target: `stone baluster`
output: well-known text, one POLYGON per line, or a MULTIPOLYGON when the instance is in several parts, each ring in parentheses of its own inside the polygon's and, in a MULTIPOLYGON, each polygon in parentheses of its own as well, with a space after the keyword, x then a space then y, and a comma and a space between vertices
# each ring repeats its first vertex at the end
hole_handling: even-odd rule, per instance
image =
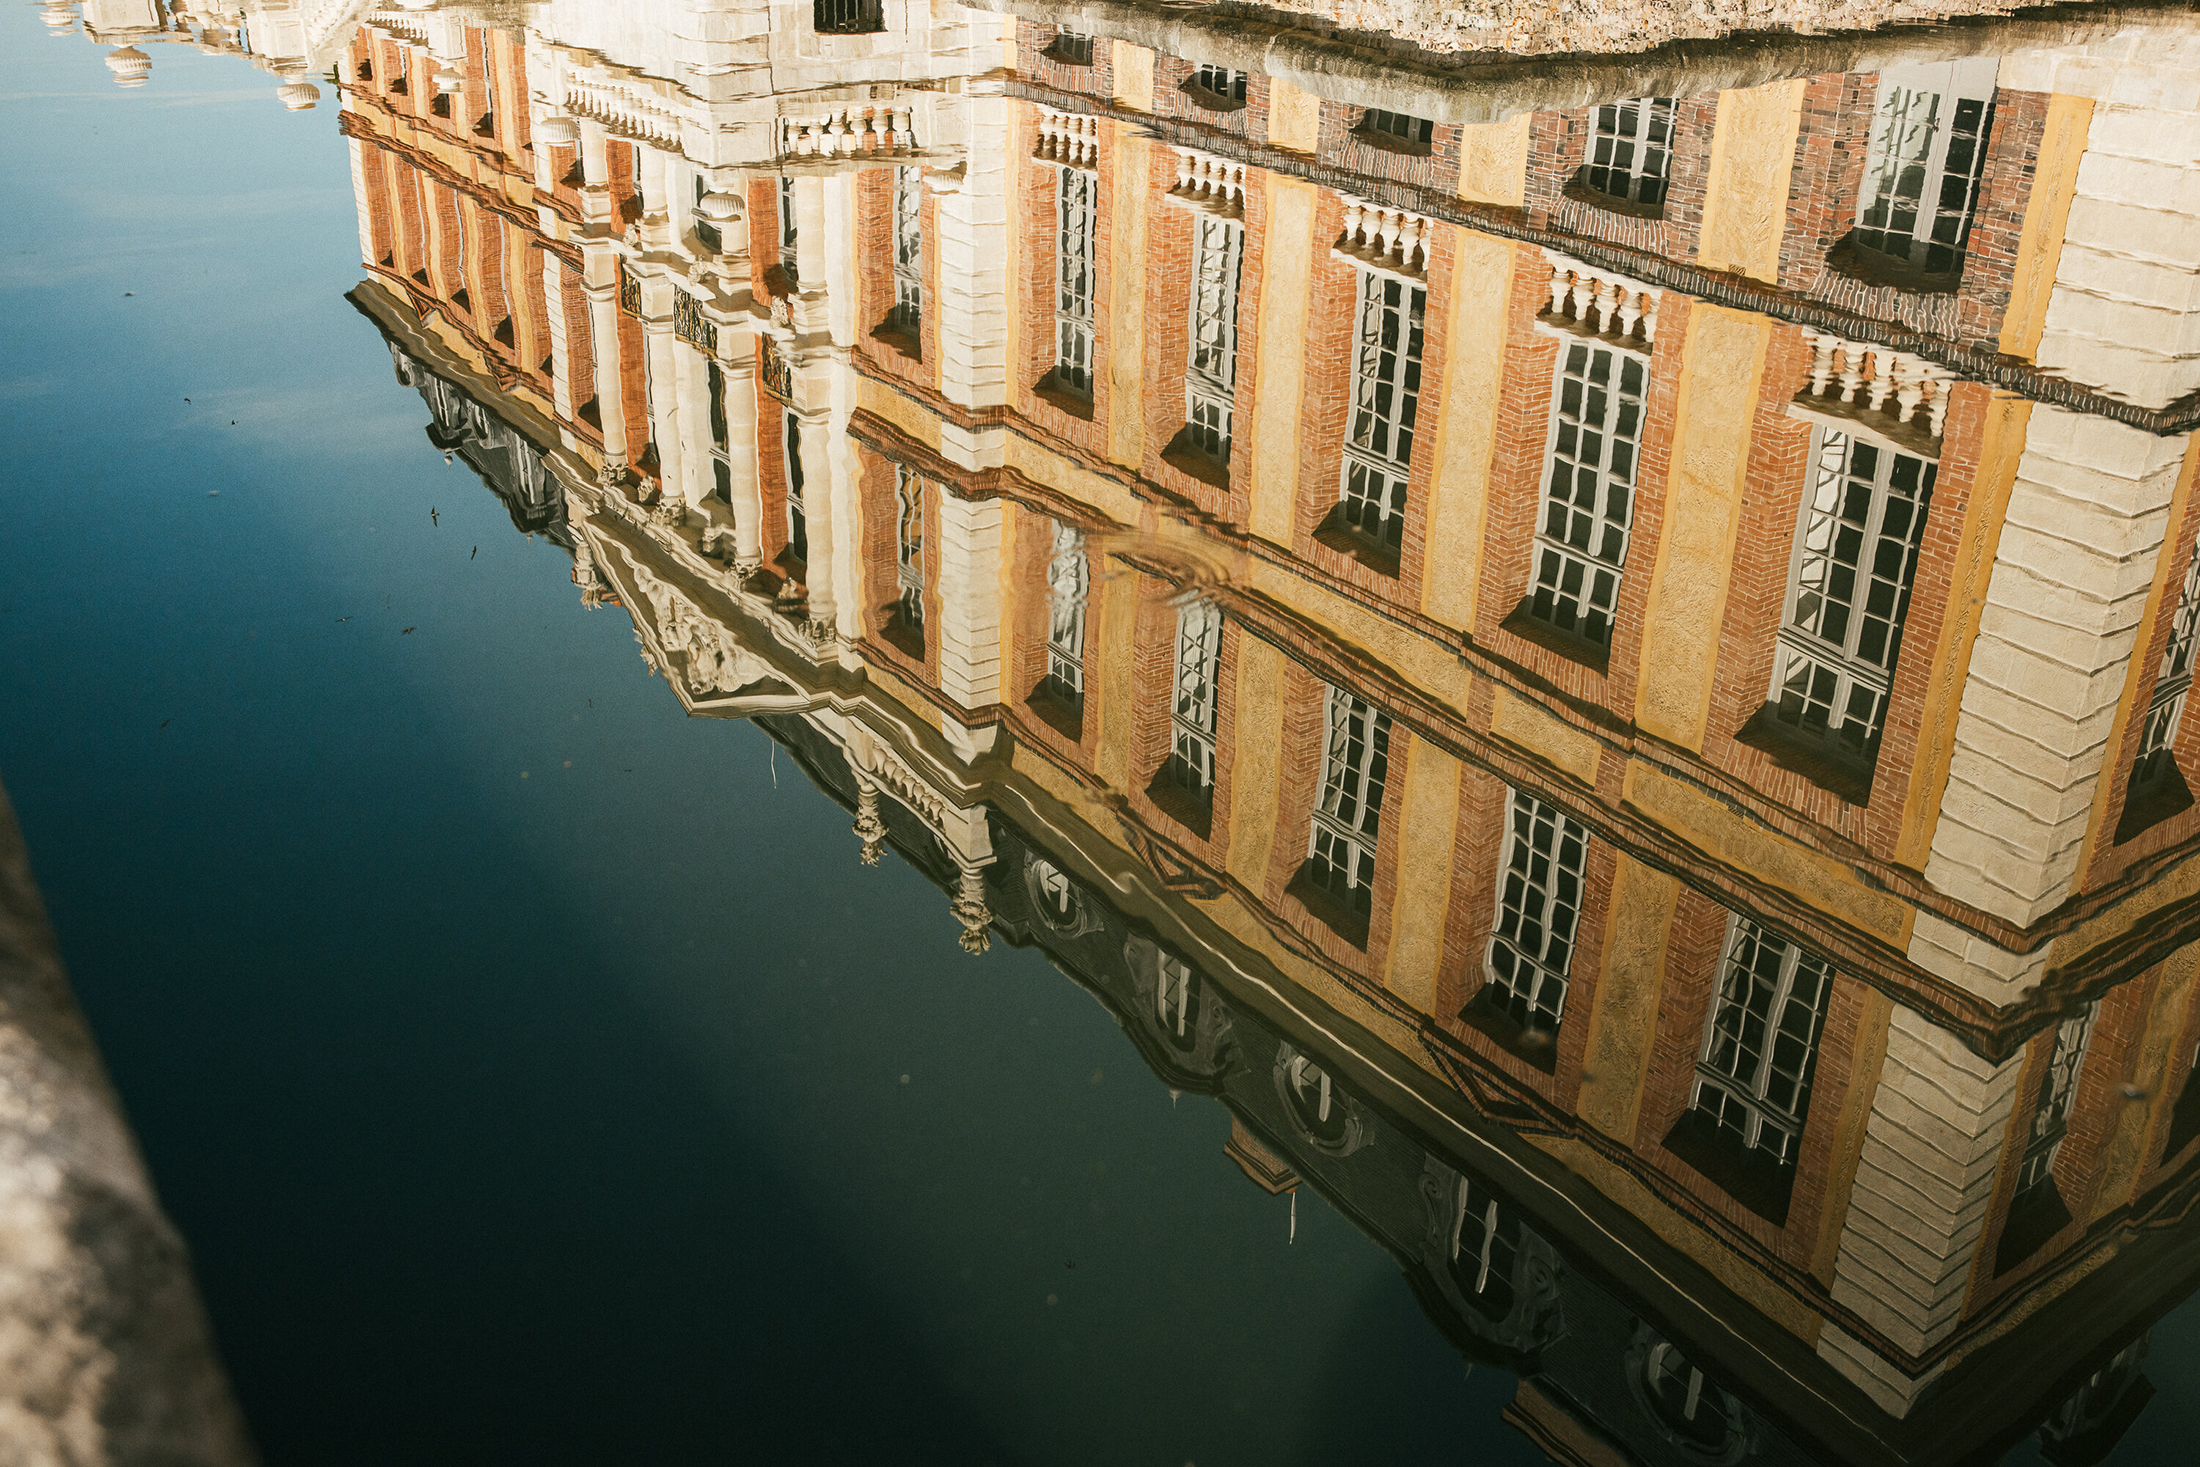
POLYGON ((1869 351, 1871 362, 1871 375, 1867 382, 1868 406, 1875 412, 1882 410, 1894 386, 1888 354, 1882 350, 1869 351))
POLYGON ((1554 260, 1551 264, 1551 275, 1549 285, 1550 304, 1549 309, 1552 314, 1562 314, 1566 297, 1570 291, 1573 272, 1569 266, 1554 260))

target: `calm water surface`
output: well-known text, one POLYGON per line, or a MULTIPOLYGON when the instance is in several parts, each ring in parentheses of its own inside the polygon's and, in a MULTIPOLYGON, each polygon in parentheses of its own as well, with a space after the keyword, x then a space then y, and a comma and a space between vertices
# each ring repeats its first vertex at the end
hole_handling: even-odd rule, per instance
MULTIPOLYGON (((568 548, 524 532, 466 464, 447 462, 375 324, 345 297, 361 281, 359 217, 335 102, 286 114, 242 61, 161 46, 152 85, 122 92, 84 37, 49 38, 22 5, 0 13, 0 402, 9 571, 0 580, 0 759, 78 989, 197 1273, 241 1405, 269 1462, 920 1461, 1183 1464, 1545 1460, 1499 1418, 1519 1382, 1501 1368, 1472 1368, 1425 1311, 1391 1253, 1313 1187, 1270 1196, 1227 1160, 1231 1113, 1153 1073, 1112 1011, 1030 944, 966 957, 937 878, 898 856, 864 867, 843 806, 758 722, 694 718, 638 658, 629 615, 580 603, 568 548)), ((2130 1465, 2188 1460, 2200 1421, 2200 1312, 2186 1304, 2154 1327, 2146 1367, 2159 1392, 2109 1459, 2130 1465)))

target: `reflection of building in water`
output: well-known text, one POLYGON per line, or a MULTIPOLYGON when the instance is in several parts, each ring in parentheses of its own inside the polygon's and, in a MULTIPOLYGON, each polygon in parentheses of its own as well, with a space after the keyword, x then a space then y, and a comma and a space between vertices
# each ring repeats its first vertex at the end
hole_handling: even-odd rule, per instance
POLYGON ((1315 1185, 1401 1257, 1433 1316, 1466 1350, 1525 1373, 1514 1419, 1563 1461, 1780 1459, 1948 1460, 2040 1428, 2057 1460, 2084 1461, 2144 1403, 2140 1335, 2193 1282, 2200 1019, 2192 1004, 2200 735, 2183 716, 2200 595, 2192 480, 2196 41, 2186 18, 2119 14, 2063 46, 2044 22, 1877 43, 1869 68, 1735 76, 1730 59, 1554 100, 1548 79, 1423 86, 1412 72, 1273 75, 1187 22, 1188 57, 986 10, 700 5, 665 32, 581 4, 538 8, 530 30, 478 29, 453 10, 371 13, 336 52, 369 280, 355 294, 433 410, 437 446, 467 455, 525 524, 570 540, 583 593, 630 607, 650 658, 691 711, 759 718, 853 809, 867 859, 889 842, 947 887, 967 945, 1034 941, 1104 996, 1169 1084, 1220 1094, 1241 1124, 1231 1152, 1263 1186, 1315 1185))

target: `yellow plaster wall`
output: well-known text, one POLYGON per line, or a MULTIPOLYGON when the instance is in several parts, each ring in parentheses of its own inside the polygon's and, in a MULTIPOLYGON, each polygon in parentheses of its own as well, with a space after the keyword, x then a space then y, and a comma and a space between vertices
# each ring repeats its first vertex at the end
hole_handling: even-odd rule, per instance
POLYGON ((1310 154, 1317 149, 1319 134, 1319 98, 1281 79, 1271 79, 1269 85, 1268 141, 1272 146, 1310 154))
POLYGON ((1602 745, 1591 735, 1570 726, 1543 709, 1500 685, 1496 687, 1492 712, 1492 734, 1587 784, 1594 784, 1602 745))
POLYGON ((1123 569, 1118 561, 1096 565, 1094 579, 1102 583, 1096 630, 1099 636, 1101 699, 1099 710, 1099 741, 1095 751, 1094 769, 1101 780, 1119 792, 1133 788, 1133 731, 1135 652, 1136 577, 1113 574, 1123 569))
POLYGON ((1450 227, 1453 241, 1450 326, 1445 338, 1442 395, 1428 510, 1422 611, 1433 619, 1463 632, 1473 628, 1506 340, 1515 251, 1509 243, 1456 227, 1450 227))
POLYGON ((1678 879, 1619 854, 1607 909, 1611 914, 1589 1022, 1577 1112, 1580 1118, 1622 1143, 1632 1146, 1660 1008, 1666 950, 1680 889, 1678 879))
POLYGON ((2185 1031, 2200 955, 2200 944, 2190 944, 2162 963, 2154 999, 2138 1042, 2127 1061, 2125 1083, 2138 1095, 2120 1106, 2099 1162, 2099 1183, 2090 1213, 2093 1220, 2131 1202, 2159 1127, 2173 1109, 2171 1098, 2163 1093, 2169 1065, 2185 1031))
POLYGON ((1147 48, 1118 40, 1111 42, 1114 85, 1113 100, 1120 105, 1140 111, 1151 112, 1153 107, 1155 53, 1147 48))
POLYGON ((1268 173, 1268 221, 1258 306, 1252 482, 1249 494, 1249 527, 1254 534, 1286 547, 1291 544, 1298 471, 1298 420, 1303 391, 1315 207, 1319 193, 1313 185, 1268 173))
POLYGON ((1771 324, 1762 317, 1699 304, 1689 313, 1661 535, 1646 608, 1636 718, 1643 730, 1694 752, 1702 751, 1747 471, 1751 429, 1771 324))
POLYGON ((1345 646, 1363 649, 1421 694, 1447 702, 1463 718, 1474 680, 1449 644, 1437 641, 1406 625, 1378 614, 1359 601, 1338 594, 1294 569, 1258 559, 1251 564, 1244 583, 1251 590, 1318 623, 1329 640, 1345 646))
POLYGON ((1622 797, 1639 812, 1703 852, 1711 860, 1733 866, 1899 948, 1907 948, 1913 910, 1897 898, 1866 885, 1851 866, 1808 849, 1742 817, 1701 790, 1660 773, 1642 762, 1629 762, 1622 797))
POLYGON ((940 420, 935 413, 879 379, 857 375, 858 403, 860 407, 889 423, 935 452, 939 450, 941 438, 940 420))
POLYGON ((1282 693, 1285 660, 1281 651, 1267 642, 1248 636, 1239 638, 1240 655, 1231 770, 1232 786, 1228 865, 1230 874, 1257 895, 1265 889, 1266 875, 1276 826, 1283 724, 1282 693))
POLYGON ((1929 855, 1950 767, 1969 659, 1977 636, 2007 508, 2025 441, 2032 404, 2024 399, 1997 394, 1987 402, 1978 468, 1961 534, 1947 608, 1933 656, 1894 861, 1921 872, 1929 855))
POLYGON ((1401 830, 1391 938, 1383 972, 1384 986, 1421 1013, 1433 1012, 1449 900, 1462 767, 1458 759, 1416 737, 1408 736, 1406 776, 1402 782, 1401 830))
POLYGON ((2010 298, 1999 343, 2001 352, 2029 361, 2035 358, 2059 261, 2079 165, 2085 151, 2095 102, 2090 98, 2053 94, 2049 101, 2018 244, 2010 298))
POLYGON ((1107 368, 1111 391, 1108 413, 1109 455, 1116 463, 1135 469, 1142 463, 1144 446, 1144 374, 1143 351, 1147 266, 1147 200, 1152 144, 1132 134, 1127 125, 1113 125, 1112 228, 1110 283, 1111 317, 1107 368))
POLYGON ((1532 114, 1523 113, 1499 122, 1463 126, 1460 145, 1461 166, 1457 191, 1462 198, 1475 202, 1518 208, 1524 205, 1528 139, 1532 114))
POLYGON ((1708 268, 1741 274, 1770 283, 1776 283, 1793 159, 1807 81, 1796 79, 1744 90, 1722 92, 1719 98, 1697 263, 1708 268))

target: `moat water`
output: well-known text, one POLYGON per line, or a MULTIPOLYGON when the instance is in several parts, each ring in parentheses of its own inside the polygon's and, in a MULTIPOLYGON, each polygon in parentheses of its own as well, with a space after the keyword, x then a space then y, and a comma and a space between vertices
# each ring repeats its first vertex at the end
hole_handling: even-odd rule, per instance
MULTIPOLYGON (((286 114, 235 60, 162 47, 154 87, 118 92, 93 45, 45 36, 30 6, 0 10, 0 471, 0 758, 77 990, 195 1270, 239 1402, 267 1462, 918 1462, 1067 1464, 1540 1463, 1543 1451, 1499 1422, 1517 1380, 1463 1363, 1386 1250, 1311 1188, 1269 1196, 1226 1159, 1230 1114, 1157 1078, 1110 1012, 1033 947, 964 955, 938 883, 899 858, 859 865, 846 811, 757 723, 692 718, 639 660, 627 615, 580 604, 567 550, 523 532, 465 464, 447 462, 375 326, 345 299, 362 276, 351 168, 334 105, 286 114)), ((2200 1431, 2200 1304, 2184 1303, 2154 1327, 2146 1367, 2159 1392, 2107 1460, 2132 1467, 2189 1460, 2200 1431)))

